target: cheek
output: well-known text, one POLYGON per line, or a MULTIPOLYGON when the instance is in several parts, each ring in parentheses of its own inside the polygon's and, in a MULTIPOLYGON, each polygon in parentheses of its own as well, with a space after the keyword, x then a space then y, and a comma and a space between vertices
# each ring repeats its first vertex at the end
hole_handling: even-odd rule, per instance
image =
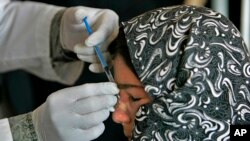
POLYGON ((142 104, 136 102, 131 104, 132 109, 131 113, 132 112, 134 116, 135 116, 139 109, 142 105, 142 104))

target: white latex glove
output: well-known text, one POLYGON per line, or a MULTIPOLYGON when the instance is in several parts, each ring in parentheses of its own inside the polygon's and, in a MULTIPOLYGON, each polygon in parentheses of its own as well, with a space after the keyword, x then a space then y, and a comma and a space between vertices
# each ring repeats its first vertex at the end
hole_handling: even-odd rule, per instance
POLYGON ((103 52, 105 58, 109 61, 110 59, 109 55, 107 51, 107 46, 117 37, 119 29, 119 20, 118 16, 114 11, 106 9, 99 9, 80 6, 76 7, 68 8, 63 15, 62 20, 60 36, 62 45, 64 49, 73 50, 77 54, 79 59, 83 60, 83 61, 91 63, 89 69, 93 72, 102 72, 103 70, 100 66, 99 62, 96 56, 93 46, 99 46, 101 51, 103 52), (89 36, 83 23, 83 18, 87 16, 88 18, 88 22, 92 29, 93 33, 89 36))
POLYGON ((116 104, 117 100, 115 94, 118 94, 119 90, 115 83, 109 82, 102 83, 92 83, 60 90, 52 94, 47 98, 46 102, 35 110, 32 114, 32 118, 36 132, 40 141, 87 141, 92 140, 96 138, 102 134, 105 128, 103 122, 105 120, 109 117, 110 112, 109 112, 108 108, 112 107, 116 104))

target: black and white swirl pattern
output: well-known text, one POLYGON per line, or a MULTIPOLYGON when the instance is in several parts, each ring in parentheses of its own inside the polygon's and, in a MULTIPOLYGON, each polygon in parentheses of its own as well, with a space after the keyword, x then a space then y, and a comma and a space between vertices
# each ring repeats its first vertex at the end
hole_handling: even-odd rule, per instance
POLYGON ((229 20, 219 13, 207 8, 202 7, 182 6, 175 6, 171 7, 164 7, 147 12, 123 23, 123 25, 129 49, 132 62, 139 77, 149 95, 153 98, 153 103, 141 107, 136 116, 136 126, 133 133, 133 141, 146 141, 150 140, 155 141, 196 141, 200 140, 209 141, 221 141, 229 140, 229 132, 230 124, 250 124, 250 65, 249 56, 243 40, 239 32, 229 20))

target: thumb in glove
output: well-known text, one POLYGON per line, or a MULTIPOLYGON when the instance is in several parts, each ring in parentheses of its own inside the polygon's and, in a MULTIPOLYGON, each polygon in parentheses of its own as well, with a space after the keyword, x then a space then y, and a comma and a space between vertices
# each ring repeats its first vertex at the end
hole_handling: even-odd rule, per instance
POLYGON ((77 54, 78 58, 86 62, 91 63, 90 68, 91 72, 101 72, 103 71, 100 66, 96 55, 93 46, 98 46, 104 55, 105 58, 109 63, 110 59, 107 49, 108 45, 117 37, 119 29, 119 24, 118 26, 119 19, 117 15, 114 11, 106 9, 100 9, 80 6, 76 7, 68 8, 63 15, 62 20, 60 36, 61 41, 63 48, 69 50, 73 51, 77 54), (93 33, 89 36, 84 25, 82 19, 87 16, 88 18, 88 22, 92 29, 93 33))
POLYGON ((119 91, 115 83, 109 82, 104 82, 102 83, 91 83, 64 89, 58 91, 50 95, 47 99, 45 103, 32 112, 32 118, 35 129, 37 134, 40 141, 87 141, 92 140, 96 138, 102 134, 105 128, 103 121, 109 117, 110 113, 108 109, 116 104, 117 100, 116 95, 119 91))

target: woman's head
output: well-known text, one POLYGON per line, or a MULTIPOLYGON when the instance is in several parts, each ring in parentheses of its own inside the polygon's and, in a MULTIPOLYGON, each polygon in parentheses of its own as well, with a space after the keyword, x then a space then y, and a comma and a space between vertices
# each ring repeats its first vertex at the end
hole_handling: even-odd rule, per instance
POLYGON ((119 83, 124 84, 134 85, 133 89, 126 91, 121 91, 120 95, 125 96, 119 99, 116 110, 113 115, 113 119, 117 122, 130 124, 124 124, 125 133, 130 136, 132 128, 134 128, 132 139, 139 140, 147 139, 166 140, 219 140, 217 139, 227 140, 229 137, 229 128, 230 124, 250 124, 250 101, 247 99, 250 91, 250 69, 249 55, 243 40, 239 32, 229 20, 219 13, 205 7, 201 7, 183 6, 166 7, 153 10, 145 13, 123 23, 123 27, 125 37, 116 44, 123 44, 121 49, 129 49, 120 52, 114 59, 114 66, 116 79, 119 87, 119 83), (133 94, 136 93, 144 99, 137 104, 133 104, 133 94), (122 111, 131 118, 125 118, 121 111, 122 111), (131 121, 135 120, 135 128, 131 125, 131 121), (130 57, 126 63, 126 56, 130 57), (123 103, 130 101, 127 105, 123 103), (141 85, 145 89, 140 89, 141 85))
POLYGON ((124 134, 129 138, 131 138, 133 127, 134 129, 134 122, 136 115, 137 112, 141 106, 150 103, 151 99, 146 92, 145 93, 144 87, 141 83, 138 77, 131 61, 123 30, 122 27, 117 38, 111 45, 109 48, 109 52, 112 54, 114 78, 117 85, 120 90, 118 102, 113 113, 112 117, 115 122, 118 123, 122 124, 124 130, 124 134))

